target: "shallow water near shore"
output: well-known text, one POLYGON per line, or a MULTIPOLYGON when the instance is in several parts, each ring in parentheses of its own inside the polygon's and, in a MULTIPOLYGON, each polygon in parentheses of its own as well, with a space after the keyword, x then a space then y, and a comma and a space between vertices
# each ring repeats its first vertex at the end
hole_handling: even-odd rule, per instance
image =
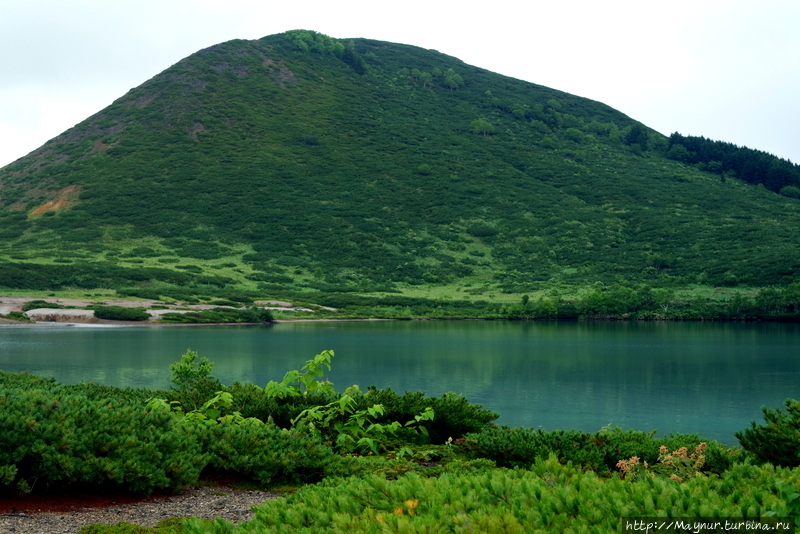
POLYGON ((382 321, 378 322, 294 322, 265 326, 228 326, 85 328, 58 326, 0 329, 0 369, 12 372, 25 371, 68 383, 93 382, 114 386, 169 388, 169 367, 189 348, 215 362, 214 373, 222 382, 247 381, 262 385, 271 380, 280 380, 286 371, 300 368, 305 361, 326 348, 335 350, 331 379, 340 391, 350 385, 390 387, 398 391, 423 391, 432 396, 452 390, 500 414, 499 424, 537 428, 595 431, 605 425, 648 431, 694 433, 735 446, 733 433, 748 426, 751 420, 762 421, 760 406, 781 407, 786 398, 800 398, 800 326, 790 324, 627 322, 550 323, 491 321, 382 321))

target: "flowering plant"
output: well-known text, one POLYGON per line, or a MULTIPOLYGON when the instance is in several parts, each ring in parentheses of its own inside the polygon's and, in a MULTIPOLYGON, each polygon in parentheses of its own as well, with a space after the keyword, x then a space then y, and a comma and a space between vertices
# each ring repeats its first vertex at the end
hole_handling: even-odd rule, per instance
POLYGON ((702 442, 696 447, 694 452, 690 454, 686 446, 670 452, 663 444, 659 449, 659 458, 657 463, 651 465, 646 462, 640 462, 640 458, 634 456, 627 460, 620 460, 617 465, 621 472, 624 479, 632 481, 640 480, 648 476, 653 478, 659 475, 668 477, 675 481, 680 482, 692 477, 705 476, 701 471, 705 461, 705 453, 708 443, 702 442))

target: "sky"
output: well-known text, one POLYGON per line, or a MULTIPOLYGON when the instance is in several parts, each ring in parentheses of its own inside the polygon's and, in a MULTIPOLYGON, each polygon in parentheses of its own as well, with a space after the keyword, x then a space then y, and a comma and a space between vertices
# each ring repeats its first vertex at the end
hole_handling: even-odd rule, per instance
POLYGON ((368 38, 434 49, 485 69, 602 102, 664 134, 699 135, 765 151, 800 164, 800 0, 672 0, 665 2, 614 0, 494 0, 487 2, 428 0, 379 1, 283 0, 0 0, 0 167, 13 162, 94 113, 183 58, 203 48, 232 39, 253 39, 293 29, 310 29, 337 38, 368 38))

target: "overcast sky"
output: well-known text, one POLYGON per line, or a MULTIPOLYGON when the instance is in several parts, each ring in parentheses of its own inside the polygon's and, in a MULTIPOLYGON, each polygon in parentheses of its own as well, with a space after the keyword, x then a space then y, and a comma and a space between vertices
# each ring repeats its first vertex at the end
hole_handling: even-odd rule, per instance
POLYGON ((103 108, 126 92, 197 50, 234 38, 253 39, 297 28, 319 31, 336 38, 365 37, 434 49, 485 69, 604 102, 664 134, 700 135, 759 149, 800 164, 800 0, 671 0, 667 2, 599 0, 494 0, 481 2, 426 0, 406 0, 402 2, 293 0, 0 0, 0 166, 8 164, 103 108))

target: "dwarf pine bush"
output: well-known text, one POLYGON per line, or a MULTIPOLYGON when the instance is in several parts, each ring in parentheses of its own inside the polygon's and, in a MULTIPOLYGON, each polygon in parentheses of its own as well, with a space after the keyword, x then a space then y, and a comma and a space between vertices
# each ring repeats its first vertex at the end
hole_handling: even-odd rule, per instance
MULTIPOLYGON (((697 447, 703 440, 697 435, 671 435, 659 438, 654 437, 655 432, 646 432, 608 428, 595 433, 575 431, 548 431, 494 426, 477 433, 468 434, 464 439, 456 440, 459 450, 468 457, 494 460, 501 467, 527 467, 538 458, 546 458, 553 453, 561 462, 568 462, 605 474, 617 471, 619 461, 637 457, 640 461, 655 465, 661 454, 661 446, 673 451, 683 447, 697 447)), ((723 446, 716 442, 709 441, 702 470, 719 474, 723 472, 737 459, 741 457, 740 451, 723 446)))
POLYGON ((145 321, 151 317, 143 307, 136 307, 132 308, 117 306, 96 306, 94 309, 94 314, 98 319, 132 321, 145 321))
POLYGON ((265 485, 281 482, 294 484, 318 482, 327 476, 343 474, 343 459, 322 443, 316 435, 302 429, 287 430, 278 428, 273 424, 251 419, 238 424, 231 421, 222 421, 218 424, 210 426, 199 437, 204 450, 210 455, 209 468, 221 472, 235 473, 249 478, 265 485))
POLYGON ((800 466, 800 401, 789 399, 785 401, 786 413, 778 409, 774 410, 763 408, 765 423, 760 425, 752 422, 750 427, 735 434, 744 449, 753 455, 759 462, 767 462, 777 465, 789 467, 800 466))
MULTIPOLYGON (((486 532, 509 533, 550 532, 619 532, 624 517, 729 517, 760 518, 768 512, 780 514, 786 511, 787 503, 774 492, 774 482, 744 485, 748 480, 735 480, 736 473, 720 478, 697 478, 682 484, 668 479, 649 479, 631 483, 615 478, 605 479, 551 459, 537 461, 529 470, 509 470, 497 469, 466 475, 444 474, 437 478, 423 478, 411 473, 391 482, 376 476, 326 480, 317 485, 305 487, 292 496, 267 502, 255 508, 255 518, 247 523, 233 525, 221 520, 212 521, 190 520, 186 526, 187 533, 238 534, 250 533, 373 532, 486 532)), ((797 471, 784 470, 770 475, 797 476, 797 471)))
MULTIPOLYGON (((385 408, 385 416, 377 420, 409 420, 429 406, 436 414, 435 419, 424 422, 427 433, 424 442, 443 444, 450 438, 457 439, 468 433, 481 431, 490 423, 498 418, 498 414, 485 409, 480 405, 470 403, 462 394, 446 393, 439 397, 427 397, 421 392, 406 392, 401 395, 389 388, 383 389, 369 388, 369 397, 365 396, 363 400, 379 403, 385 408)), ((403 435, 404 439, 412 441, 421 436, 403 435)))
POLYGON ((0 468, 0 485, 14 488, 23 493, 42 487, 64 487, 72 485, 106 486, 146 494, 158 489, 176 489, 196 480, 207 460, 191 430, 179 426, 171 414, 148 411, 140 404, 113 397, 93 399, 50 381, 32 380, 27 384, 11 378, 0 391, 0 468))

